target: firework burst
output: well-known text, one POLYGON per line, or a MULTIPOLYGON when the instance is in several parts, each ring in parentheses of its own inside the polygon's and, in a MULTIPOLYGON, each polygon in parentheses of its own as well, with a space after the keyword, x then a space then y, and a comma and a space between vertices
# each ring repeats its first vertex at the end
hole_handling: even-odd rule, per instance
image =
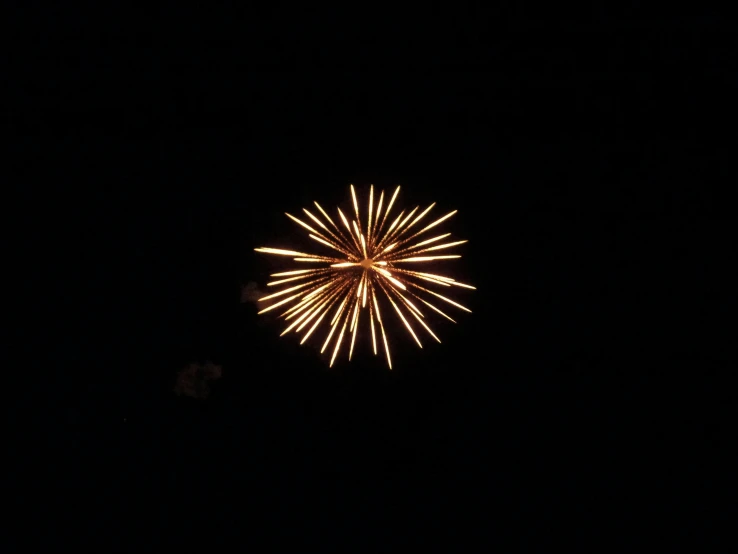
POLYGON ((274 301, 258 313, 260 314, 282 307, 288 308, 280 315, 290 323, 281 334, 305 331, 300 343, 305 343, 325 320, 329 328, 321 349, 322 354, 333 342, 330 366, 334 363, 346 335, 350 333, 349 361, 352 354, 362 315, 367 312, 373 350, 377 355, 377 335, 380 333, 389 369, 392 365, 387 334, 378 297, 387 298, 384 308, 392 307, 416 343, 423 348, 413 323, 417 322, 436 341, 441 342, 428 325, 421 307, 425 306, 451 321, 455 321, 438 307, 438 300, 469 313, 468 308, 427 287, 475 289, 449 277, 410 269, 418 264, 461 258, 460 254, 435 254, 468 241, 440 242, 449 237, 448 233, 425 239, 422 235, 452 217, 455 210, 422 227, 418 225, 433 208, 435 203, 416 216, 419 206, 407 213, 404 209, 395 217, 390 215, 400 190, 399 185, 386 205, 383 190, 375 203, 374 186, 370 186, 365 226, 362 221, 354 187, 350 186, 355 218, 350 220, 338 207, 337 212, 343 229, 315 202, 319 216, 303 208, 310 224, 288 213, 286 215, 309 232, 309 237, 340 256, 313 254, 269 247, 255 248, 257 252, 292 257, 296 263, 322 265, 318 268, 300 269, 271 274, 279 279, 266 285, 284 288, 261 298, 257 302, 274 301))

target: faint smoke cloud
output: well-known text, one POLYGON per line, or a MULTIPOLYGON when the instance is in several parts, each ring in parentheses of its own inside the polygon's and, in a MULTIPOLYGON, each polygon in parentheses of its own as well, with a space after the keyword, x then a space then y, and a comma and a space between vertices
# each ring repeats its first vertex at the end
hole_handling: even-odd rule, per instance
POLYGON ((258 299, 264 295, 263 291, 259 287, 257 283, 252 281, 242 287, 241 298, 241 303, 256 303, 258 299))
POLYGON ((210 383, 220 378, 222 374, 222 367, 208 361, 204 364, 192 363, 187 366, 178 373, 176 382, 174 388, 174 392, 179 396, 188 396, 194 398, 208 398, 210 394, 210 383))

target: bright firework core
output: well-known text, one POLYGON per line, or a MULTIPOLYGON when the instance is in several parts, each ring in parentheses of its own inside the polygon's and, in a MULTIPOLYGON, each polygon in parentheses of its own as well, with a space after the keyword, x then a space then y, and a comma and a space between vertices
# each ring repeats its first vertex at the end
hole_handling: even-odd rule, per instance
POLYGON ((368 311, 373 349, 377 355, 377 326, 381 332, 388 365, 392 367, 387 333, 381 314, 378 298, 383 296, 390 304, 416 343, 422 345, 411 323, 413 317, 436 341, 441 342, 426 322, 426 315, 420 308, 424 305, 449 320, 455 321, 436 305, 438 299, 464 311, 470 310, 441 294, 425 287, 429 286, 475 288, 442 275, 405 269, 404 263, 426 263, 457 258, 461 255, 417 255, 464 244, 466 240, 433 245, 451 234, 447 233, 417 242, 416 238, 454 215, 454 211, 413 232, 408 232, 429 213, 435 203, 416 216, 419 206, 407 213, 404 209, 390 224, 388 218, 400 189, 398 185, 388 204, 384 205, 384 190, 376 203, 374 199, 374 187, 370 187, 365 227, 362 222, 354 188, 350 186, 355 218, 350 221, 338 207, 337 212, 345 228, 341 229, 316 201, 315 205, 323 219, 304 209, 305 213, 319 229, 289 214, 289 218, 309 231, 309 237, 342 256, 322 255, 275 248, 256 248, 260 252, 292 257, 295 262, 321 265, 314 269, 299 269, 272 274, 273 277, 288 277, 271 282, 267 286, 289 284, 282 290, 258 299, 262 302, 292 293, 258 312, 264 313, 280 306, 288 307, 279 317, 292 321, 282 334, 301 331, 311 323, 301 341, 305 342, 325 318, 330 327, 321 352, 327 348, 336 335, 330 366, 338 355, 346 331, 351 334, 349 361, 352 354, 362 312, 368 311))

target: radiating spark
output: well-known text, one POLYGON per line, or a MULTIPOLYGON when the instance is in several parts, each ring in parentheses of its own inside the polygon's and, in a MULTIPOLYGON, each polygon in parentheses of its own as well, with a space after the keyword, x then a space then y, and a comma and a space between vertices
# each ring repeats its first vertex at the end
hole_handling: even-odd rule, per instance
POLYGON ((350 185, 351 199, 355 218, 349 220, 339 207, 337 211, 345 230, 340 227, 316 201, 318 216, 303 208, 310 224, 288 213, 290 219, 308 231, 309 238, 329 249, 334 255, 313 254, 279 248, 257 247, 256 252, 292 257, 295 262, 322 264, 320 268, 292 270, 275 273, 270 277, 286 277, 267 283, 269 287, 288 284, 284 288, 257 301, 279 300, 261 310, 260 314, 286 304, 288 308, 278 316, 290 322, 281 335, 307 330, 299 343, 304 344, 325 320, 330 326, 321 348, 321 354, 332 344, 331 367, 339 355, 346 332, 351 334, 348 356, 350 361, 362 323, 361 311, 368 308, 373 352, 377 354, 377 325, 381 336, 388 366, 393 369, 387 334, 394 328, 382 319, 378 291, 393 308, 395 313, 418 345, 423 346, 413 326, 416 321, 437 341, 441 342, 429 325, 428 319, 421 309, 423 304, 450 321, 455 321, 431 301, 435 297, 459 309, 470 312, 468 308, 419 284, 476 289, 450 277, 421 271, 413 271, 399 266, 405 263, 430 263, 462 257, 456 254, 438 255, 420 255, 429 252, 449 249, 465 244, 466 240, 435 244, 451 235, 447 233, 413 243, 416 237, 441 224, 457 212, 453 211, 414 232, 414 228, 434 208, 435 202, 416 215, 419 206, 408 212, 401 210, 398 216, 390 216, 400 190, 398 185, 385 208, 385 192, 381 190, 376 204, 373 184, 369 188, 365 224, 362 220, 355 187, 350 185))

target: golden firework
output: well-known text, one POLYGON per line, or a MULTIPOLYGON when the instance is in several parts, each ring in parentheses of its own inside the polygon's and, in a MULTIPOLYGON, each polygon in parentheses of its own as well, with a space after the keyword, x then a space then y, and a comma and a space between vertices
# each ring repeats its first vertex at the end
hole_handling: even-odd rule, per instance
POLYGON ((426 286, 476 288, 442 275, 405 269, 404 265, 460 258, 460 255, 435 255, 436 251, 443 250, 463 244, 466 240, 436 244, 450 236, 450 232, 413 243, 420 235, 444 222, 455 214, 455 210, 410 234, 436 204, 431 205, 414 218, 419 206, 406 214, 404 210, 385 228, 399 191, 398 187, 384 208, 384 190, 375 204, 373 184, 370 188, 365 227, 362 223, 355 191, 352 184, 350 188, 356 219, 349 220, 338 207, 337 212, 345 229, 341 229, 316 201, 315 206, 324 220, 307 210, 302 209, 315 227, 288 213, 289 218, 309 231, 309 237, 341 255, 320 255, 269 247, 255 248, 257 252, 293 257, 296 262, 323 265, 319 268, 294 270, 271 274, 279 278, 266 286, 284 286, 282 290, 260 298, 258 302, 278 300, 259 312, 264 313, 282 306, 289 307, 279 316, 290 322, 282 333, 306 331, 301 340, 302 345, 328 316, 328 332, 322 346, 321 353, 329 346, 336 333, 330 365, 334 364, 347 330, 351 337, 349 355, 350 361, 363 312, 368 311, 373 351, 377 354, 377 326, 380 330, 389 369, 392 368, 389 345, 378 296, 386 298, 419 347, 423 347, 410 321, 414 318, 436 341, 441 342, 427 324, 425 315, 419 307, 420 302, 448 320, 455 321, 435 304, 437 298, 454 307, 469 312, 467 308, 426 286))

